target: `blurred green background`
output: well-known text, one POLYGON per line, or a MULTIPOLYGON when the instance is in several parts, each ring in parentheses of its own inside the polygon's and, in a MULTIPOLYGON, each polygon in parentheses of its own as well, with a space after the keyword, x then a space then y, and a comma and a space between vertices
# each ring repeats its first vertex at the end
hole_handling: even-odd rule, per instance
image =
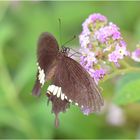
MULTIPOLYGON (((140 106, 139 102, 135 102, 121 106, 115 105, 113 102, 113 98, 123 84, 127 81, 135 78, 139 79, 140 74, 133 73, 114 80, 109 80, 100 85, 103 89, 103 95, 105 99, 105 106, 101 113, 88 116, 84 116, 77 107, 72 106, 65 114, 60 113, 60 127, 56 129, 54 126, 54 116, 51 112, 51 104, 47 107, 47 98, 43 95, 41 98, 32 97, 31 92, 34 82, 37 69, 36 66, 36 53, 37 41, 40 34, 45 31, 51 32, 56 37, 59 43, 59 29, 58 18, 61 18, 62 22, 62 42, 64 42, 74 35, 79 35, 82 30, 82 23, 91 13, 100 13, 106 16, 111 21, 118 25, 120 28, 124 38, 127 43, 130 50, 135 50, 135 45, 140 39, 140 2, 104 2, 106 1, 98 2, 50 2, 44 2, 32 1, 28 2, 14 1, 0 2, 0 138, 75 138, 98 138, 102 139, 115 138, 140 138, 140 106)), ((78 37, 77 39, 67 45, 71 46, 75 46, 79 47, 78 37)))

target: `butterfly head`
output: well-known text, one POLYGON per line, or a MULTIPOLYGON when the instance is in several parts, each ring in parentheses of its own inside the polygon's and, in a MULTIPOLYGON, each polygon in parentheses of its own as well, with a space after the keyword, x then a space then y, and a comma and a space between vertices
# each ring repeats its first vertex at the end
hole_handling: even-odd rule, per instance
POLYGON ((61 51, 63 54, 68 55, 68 54, 70 50, 70 48, 66 47, 62 47, 61 51))

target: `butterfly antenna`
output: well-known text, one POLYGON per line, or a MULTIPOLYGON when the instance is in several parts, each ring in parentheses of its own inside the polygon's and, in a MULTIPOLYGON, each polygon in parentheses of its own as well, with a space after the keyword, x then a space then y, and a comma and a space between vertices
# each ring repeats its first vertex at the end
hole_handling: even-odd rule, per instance
POLYGON ((66 44, 70 42, 76 38, 76 35, 74 35, 74 36, 63 44, 62 47, 66 45, 66 44))
POLYGON ((78 54, 82 55, 83 54, 77 51, 72 48, 70 48, 72 51, 78 54))
POLYGON ((61 36, 62 38, 61 33, 61 19, 59 17, 58 21, 59 19, 59 36, 60 44, 62 47, 62 40, 61 36))

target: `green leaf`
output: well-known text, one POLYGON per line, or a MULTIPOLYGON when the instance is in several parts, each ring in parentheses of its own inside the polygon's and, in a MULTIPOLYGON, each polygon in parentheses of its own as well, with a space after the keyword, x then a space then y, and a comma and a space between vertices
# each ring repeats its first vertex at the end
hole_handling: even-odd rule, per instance
POLYGON ((34 60, 33 61, 32 56, 30 57, 27 56, 26 59, 23 60, 19 66, 19 68, 17 68, 17 70, 16 74, 14 78, 14 82, 16 86, 17 86, 19 91, 23 89, 23 88, 29 80, 33 78, 33 76, 36 76, 36 72, 37 70, 35 69, 38 69, 34 66, 36 66, 34 60))
POLYGON ((10 38, 14 35, 14 29, 9 23, 5 22, 4 23, 0 23, 0 38, 1 36, 0 43, 0 47, 3 46, 4 43, 10 38))
POLYGON ((135 102, 140 100, 140 87, 139 89, 140 84, 140 80, 138 76, 138 74, 134 73, 136 74, 131 74, 127 76, 125 76, 118 82, 117 86, 116 95, 114 99, 114 102, 120 105, 123 105, 135 102))
POLYGON ((0 7, 0 21, 3 19, 9 7, 9 6, 11 3, 7 1, 3 1, 3 3, 1 0, 0 7))

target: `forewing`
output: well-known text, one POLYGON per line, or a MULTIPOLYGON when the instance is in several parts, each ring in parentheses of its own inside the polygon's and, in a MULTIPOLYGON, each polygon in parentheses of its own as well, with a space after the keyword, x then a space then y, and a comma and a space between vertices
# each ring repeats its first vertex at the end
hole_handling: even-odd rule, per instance
POLYGON ((62 93, 64 93, 66 99, 70 102, 72 102, 80 107, 84 114, 89 114, 96 111, 99 111, 102 105, 103 105, 103 101, 100 93, 98 87, 95 82, 94 79, 92 79, 86 70, 78 63, 74 60, 66 56, 61 56, 63 57, 59 60, 57 70, 55 73, 54 79, 53 80, 53 84, 57 86, 62 88, 62 93))
POLYGON ((46 32, 42 34, 41 35, 38 42, 37 56, 38 62, 40 67, 46 71, 47 71, 47 70, 52 63, 54 59, 55 59, 57 54, 59 50, 58 44, 56 40, 53 35, 52 35, 49 33, 46 32))
MULTIPOLYGON (((51 77, 47 74, 49 73, 53 74, 52 73, 51 70, 53 69, 50 67, 54 67, 55 64, 56 66, 56 57, 59 50, 58 44, 56 40, 53 35, 49 34, 51 33, 44 32, 46 33, 42 33, 40 37, 38 42, 37 55, 38 70, 37 75, 36 81, 33 89, 32 94, 37 96, 40 95, 41 83, 45 82, 43 81, 41 81, 42 80, 44 79, 41 77, 45 76, 45 80, 47 80, 46 75, 48 75, 48 77, 51 77), (40 76, 40 80, 41 79, 40 81, 39 79, 40 76)), ((53 70, 54 72, 54 69, 53 70)))

